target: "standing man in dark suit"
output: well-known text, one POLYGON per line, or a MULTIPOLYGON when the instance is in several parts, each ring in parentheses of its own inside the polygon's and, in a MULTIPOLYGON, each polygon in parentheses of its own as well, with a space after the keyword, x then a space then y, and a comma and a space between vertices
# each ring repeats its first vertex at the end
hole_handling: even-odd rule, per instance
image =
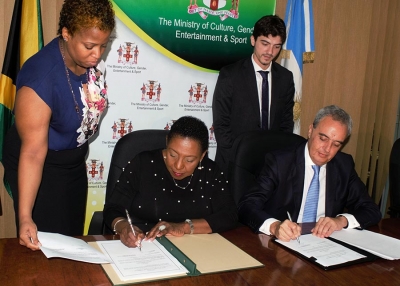
POLYGON ((286 38, 286 29, 284 21, 277 16, 272 15, 263 17, 257 21, 250 39, 254 50, 252 55, 235 63, 222 68, 219 75, 213 97, 213 122, 217 144, 217 148, 215 161, 224 172, 228 171, 229 161, 232 157, 231 150, 235 138, 240 134, 246 131, 262 129, 277 130, 288 132, 293 132, 293 126, 294 84, 292 72, 272 61, 277 57, 286 38), (267 93, 267 99, 263 101, 263 76, 259 71, 268 72, 266 76, 267 93))
POLYGON ((241 200, 239 204, 239 220, 250 227, 255 232, 260 232, 274 236, 281 240, 286 241, 297 238, 301 233, 301 227, 296 223, 309 222, 317 222, 312 230, 313 234, 319 237, 328 237, 334 232, 344 228, 367 227, 379 222, 381 215, 378 207, 369 196, 365 186, 358 176, 354 168, 354 162, 351 156, 339 151, 351 132, 352 124, 351 118, 342 108, 332 105, 319 110, 313 122, 309 127, 308 136, 308 141, 288 150, 275 151, 266 155, 263 169, 255 184, 241 200), (315 183, 318 187, 314 201, 309 203, 308 193, 313 193, 312 189, 316 190, 315 183), (313 208, 314 212, 310 219, 306 220, 313 208), (288 219, 287 211, 291 215, 293 222, 288 219))

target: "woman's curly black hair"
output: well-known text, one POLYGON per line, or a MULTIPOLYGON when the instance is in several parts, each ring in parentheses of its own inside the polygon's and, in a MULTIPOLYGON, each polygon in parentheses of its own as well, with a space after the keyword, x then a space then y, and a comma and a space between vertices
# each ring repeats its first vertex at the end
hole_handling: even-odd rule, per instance
POLYGON ((74 33, 83 29, 89 29, 95 27, 103 31, 112 31, 115 26, 115 14, 112 8, 112 3, 108 0, 65 0, 60 13, 58 33, 61 37, 63 27, 68 29, 69 34, 74 35, 74 33))

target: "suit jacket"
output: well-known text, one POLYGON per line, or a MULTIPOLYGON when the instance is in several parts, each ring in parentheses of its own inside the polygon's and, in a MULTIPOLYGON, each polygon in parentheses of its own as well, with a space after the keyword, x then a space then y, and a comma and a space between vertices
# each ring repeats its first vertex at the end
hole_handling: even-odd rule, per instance
MULTIPOLYGON (((213 124, 217 143, 216 162, 223 171, 227 172, 229 160, 232 158, 231 148, 236 137, 243 132, 261 129, 260 107, 259 100, 256 77, 251 57, 248 57, 221 69, 216 85, 213 98, 213 124)), ((270 129, 288 132, 293 132, 293 125, 294 85, 293 76, 290 71, 276 63, 272 61, 271 72, 271 80, 272 84, 271 95, 270 118, 270 129)))
MULTIPOLYGON (((291 214, 293 221, 297 221, 302 201, 304 183, 305 165, 304 151, 306 142, 290 150, 284 150, 272 152, 266 155, 265 159, 265 163, 260 175, 247 194, 243 196, 239 203, 239 220, 250 227, 255 232, 257 232, 266 219, 273 218, 283 221, 287 218, 287 210, 291 214)), ((326 190, 325 217, 335 217, 339 214, 345 212, 353 215, 358 222, 363 229, 380 221, 381 215, 378 207, 369 196, 365 186, 358 176, 354 168, 354 162, 352 156, 339 151, 332 160, 326 164, 326 190)))

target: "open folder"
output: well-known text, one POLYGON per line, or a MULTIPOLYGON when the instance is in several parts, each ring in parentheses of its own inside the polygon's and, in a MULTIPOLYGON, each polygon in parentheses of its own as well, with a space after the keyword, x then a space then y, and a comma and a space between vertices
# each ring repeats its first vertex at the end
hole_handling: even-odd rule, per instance
POLYGON ((319 238, 311 234, 300 235, 300 244, 295 239, 288 242, 284 242, 276 239, 274 241, 293 251, 304 259, 326 270, 333 269, 363 262, 376 260, 377 256, 369 252, 339 240, 330 237, 328 238, 319 238))
MULTIPOLYGON (((114 285, 137 283, 188 276, 195 276, 210 273, 257 267, 261 267, 264 265, 218 234, 213 234, 205 234, 185 235, 181 237, 165 236, 157 238, 155 242, 160 244, 188 271, 180 272, 178 270, 176 274, 162 275, 161 270, 167 264, 165 263, 160 267, 161 262, 157 266, 159 270, 149 277, 145 278, 140 277, 136 279, 123 280, 116 270, 114 264, 102 264, 103 269, 114 285)), ((101 244, 106 243, 120 243, 120 241, 99 241, 95 242, 89 242, 90 245, 105 252, 101 244)), ((136 251, 137 256, 140 257, 139 249, 126 247, 126 251, 136 251)), ((144 241, 142 245, 142 252, 146 252, 146 247, 151 247, 144 241)), ((112 259, 113 253, 108 253, 112 259)), ((128 264, 124 267, 130 267, 128 264)), ((161 260, 163 257, 158 256, 161 260)), ((172 265, 176 265, 173 261, 172 265)))

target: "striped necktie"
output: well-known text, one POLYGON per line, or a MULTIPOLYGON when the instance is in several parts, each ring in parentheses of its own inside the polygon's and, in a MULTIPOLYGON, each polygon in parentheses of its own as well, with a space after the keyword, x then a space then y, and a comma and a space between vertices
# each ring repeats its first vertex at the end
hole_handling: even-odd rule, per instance
POLYGON ((306 202, 304 207, 303 222, 316 222, 317 209, 318 205, 319 195, 319 173, 320 167, 316 165, 313 165, 312 167, 314 171, 314 175, 310 184, 306 199, 306 202))

